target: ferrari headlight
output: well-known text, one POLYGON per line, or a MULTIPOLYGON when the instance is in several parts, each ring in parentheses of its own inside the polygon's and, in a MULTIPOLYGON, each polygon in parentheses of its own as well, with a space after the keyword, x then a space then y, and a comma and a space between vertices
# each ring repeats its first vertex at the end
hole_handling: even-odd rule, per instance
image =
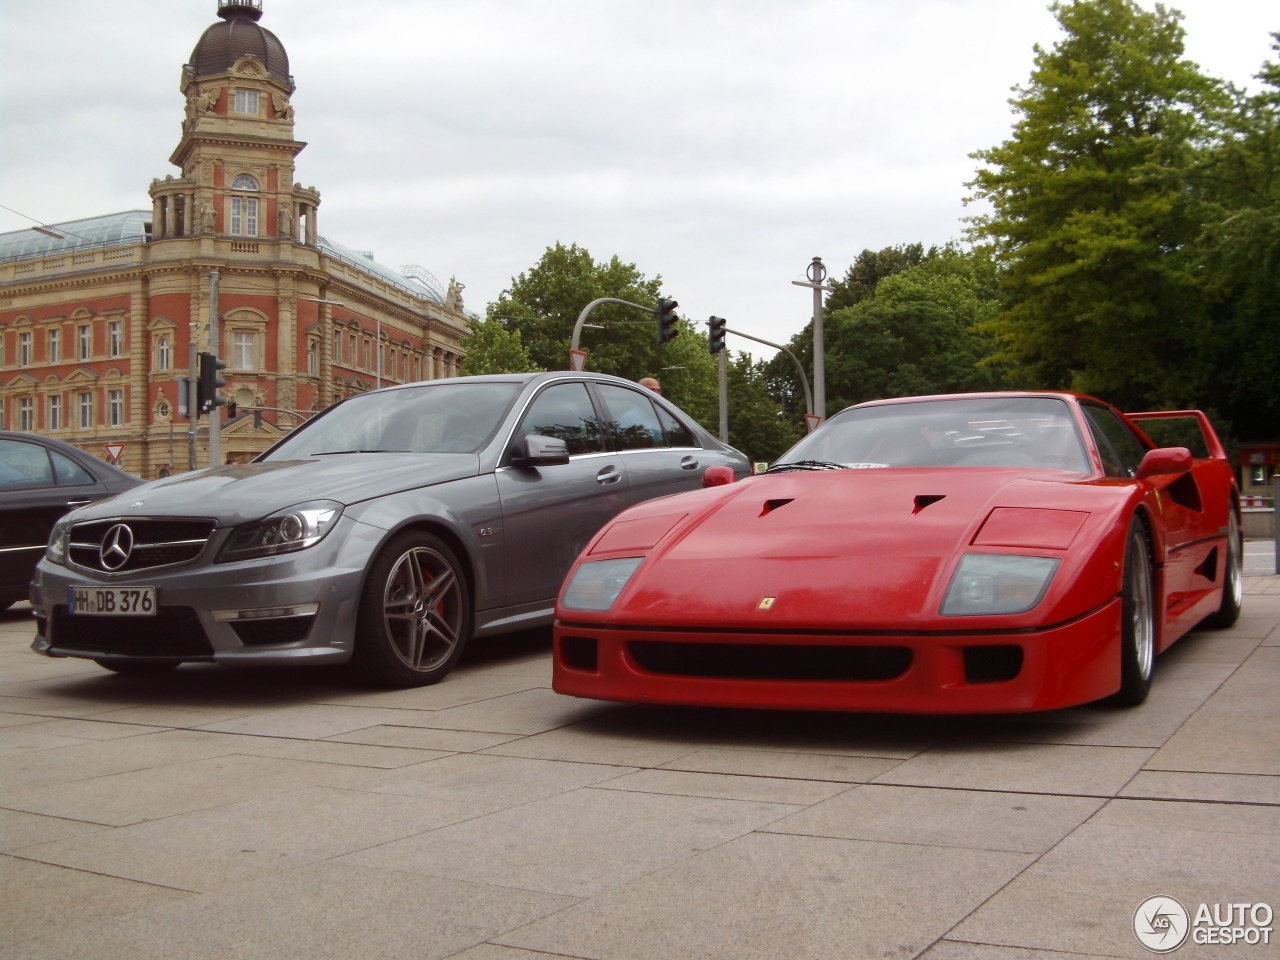
POLYGON ((332 501, 318 500, 287 508, 258 521, 244 524, 235 529, 218 558, 219 563, 264 557, 305 549, 319 542, 336 524, 342 513, 342 505, 332 501))
POLYGON ((569 609, 603 612, 610 609, 644 558, 640 556, 584 562, 577 567, 563 593, 560 604, 569 609))
POLYGON ((940 612, 946 616, 964 616, 1023 613, 1035 607, 1043 597, 1061 561, 1055 558, 1002 554, 986 554, 970 553, 963 557, 950 581, 940 612))

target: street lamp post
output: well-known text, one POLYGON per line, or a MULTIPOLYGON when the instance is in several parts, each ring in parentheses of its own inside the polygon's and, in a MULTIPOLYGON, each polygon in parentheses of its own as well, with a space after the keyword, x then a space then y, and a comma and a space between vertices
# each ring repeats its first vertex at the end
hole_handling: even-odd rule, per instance
POLYGON ((826 408, 825 385, 825 358, 822 296, 823 292, 834 292, 834 287, 822 285, 827 276, 827 271, 820 257, 814 256, 806 271, 807 281, 792 281, 793 285, 809 287, 813 290, 813 352, 814 374, 814 413, 821 418, 825 418, 826 408))

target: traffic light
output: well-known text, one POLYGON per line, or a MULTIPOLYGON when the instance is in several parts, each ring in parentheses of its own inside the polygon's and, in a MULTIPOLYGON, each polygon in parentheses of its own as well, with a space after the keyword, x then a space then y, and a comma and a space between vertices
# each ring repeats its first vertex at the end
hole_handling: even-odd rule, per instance
POLYGON ((210 413, 218 406, 225 404, 227 400, 219 395, 218 391, 226 382, 220 375, 220 371, 226 367, 227 363, 210 352, 200 352, 199 357, 199 377, 197 387, 198 410, 202 413, 210 413))
POLYGON ((656 312, 658 321, 657 340, 658 344, 664 344, 675 338, 679 333, 675 311, 678 306, 676 301, 668 299, 658 299, 656 312))
POLYGON ((712 354, 717 354, 725 348, 726 327, 727 321, 723 318, 713 316, 708 319, 709 332, 708 339, 709 349, 712 354))

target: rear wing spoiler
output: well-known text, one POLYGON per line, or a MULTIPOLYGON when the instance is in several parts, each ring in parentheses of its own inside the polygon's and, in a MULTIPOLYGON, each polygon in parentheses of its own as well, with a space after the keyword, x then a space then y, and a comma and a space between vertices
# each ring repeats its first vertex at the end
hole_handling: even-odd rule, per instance
POLYGON ((1173 446, 1187 446, 1197 458, 1227 459, 1226 452, 1207 416, 1201 410, 1175 410, 1131 413, 1125 414, 1129 419, 1139 424, 1158 447, 1173 446))

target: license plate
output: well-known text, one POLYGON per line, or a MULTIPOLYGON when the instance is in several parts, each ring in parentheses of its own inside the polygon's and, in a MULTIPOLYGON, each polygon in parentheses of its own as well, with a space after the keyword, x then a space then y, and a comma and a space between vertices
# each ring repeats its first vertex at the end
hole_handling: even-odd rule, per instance
POLYGON ((73 614, 90 615, 142 616, 155 616, 157 611, 156 594, 154 586, 133 586, 129 587, 68 587, 68 611, 73 614))

